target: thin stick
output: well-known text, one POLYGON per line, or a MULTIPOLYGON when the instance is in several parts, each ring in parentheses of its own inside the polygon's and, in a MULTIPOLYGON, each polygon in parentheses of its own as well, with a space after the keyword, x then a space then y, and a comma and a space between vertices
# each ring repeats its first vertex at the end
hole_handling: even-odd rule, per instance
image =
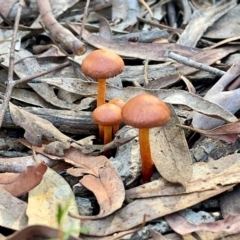
POLYGON ((144 0, 139 0, 139 1, 146 9, 151 17, 152 18, 154 18, 153 12, 152 11, 148 5, 144 0))
POLYGON ((24 0, 20 0, 18 9, 17 14, 15 20, 13 35, 11 43, 10 55, 9 64, 8 78, 5 96, 3 102, 0 112, 0 127, 2 124, 2 122, 10 100, 12 91, 13 88, 15 83, 14 82, 13 78, 14 64, 15 52, 15 48, 17 36, 18 28, 20 20, 22 9, 25 3, 24 4, 24 0))
POLYGON ((197 62, 185 57, 179 55, 172 52, 166 52, 165 56, 173 59, 180 63, 181 63, 185 65, 199 69, 209 72, 218 76, 222 76, 226 73, 225 72, 215 68, 209 66, 202 63, 197 62))
POLYGON ((90 0, 87 0, 84 12, 82 24, 80 29, 80 33, 78 38, 81 40, 83 32, 84 26, 85 26, 88 13, 88 11, 90 0))

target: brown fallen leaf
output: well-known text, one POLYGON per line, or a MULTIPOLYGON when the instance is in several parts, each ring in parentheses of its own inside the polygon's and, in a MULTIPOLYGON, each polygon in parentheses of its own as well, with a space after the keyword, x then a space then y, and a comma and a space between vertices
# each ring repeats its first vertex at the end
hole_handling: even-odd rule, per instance
MULTIPOLYGON (((83 35, 83 39, 91 45, 97 48, 102 49, 106 49, 111 50, 118 54, 122 56, 134 58, 145 59, 160 61, 165 61, 167 58, 163 55, 167 51, 173 51, 181 55, 188 56, 192 56, 202 51, 201 49, 186 47, 182 45, 176 44, 158 44, 148 43, 118 42, 109 40, 92 34, 85 29, 84 28, 83 35)), ((70 28, 78 34, 80 30, 80 26, 78 24, 68 23, 70 28)))
POLYGON ((70 168, 66 171, 70 174, 77 177, 83 177, 79 180, 83 185, 94 193, 97 199, 100 206, 100 212, 98 215, 91 217, 78 216, 74 214, 71 215, 82 219, 85 218, 90 218, 97 219, 108 215, 115 211, 121 207, 125 197, 125 190, 121 179, 117 171, 110 161, 104 156, 97 156, 97 157, 86 155, 76 149, 71 147, 70 149, 64 151, 64 156, 58 157, 44 152, 45 146, 43 145, 42 147, 32 146, 25 140, 20 141, 26 146, 33 149, 37 152, 47 156, 52 159, 58 160, 62 160, 75 166, 77 168, 70 168))
POLYGON ((183 125, 180 124, 176 125, 182 128, 187 129, 192 131, 197 132, 213 139, 219 140, 223 140, 227 142, 233 143, 237 140, 238 136, 240 133, 240 120, 238 120, 238 121, 220 126, 215 128, 211 130, 204 130, 183 125))
POLYGON ((65 179, 53 170, 48 168, 42 179, 41 183, 33 189, 29 191, 28 198, 28 203, 26 211, 28 218, 28 225, 43 224, 50 227, 58 228, 59 224, 57 216, 58 216, 58 205, 60 204, 64 211, 61 218, 61 228, 63 232, 68 231, 72 228, 72 236, 79 236, 80 228, 80 220, 71 218, 68 216, 68 212, 73 212, 77 215, 78 210, 75 197, 70 186, 65 180, 65 179))
MULTIPOLYGON (((192 94, 186 91, 170 89, 146 89, 138 87, 128 87, 123 89, 119 88, 109 85, 107 85, 106 98, 109 99, 115 98, 117 96, 121 99, 125 101, 139 94, 144 93, 148 93, 154 95, 168 103, 175 104, 181 104, 187 106, 196 111, 204 114, 210 116, 214 116, 229 122, 234 122, 238 119, 231 113, 218 105, 204 99, 194 94, 192 94)), ((74 78, 49 78, 45 79, 41 79, 41 81, 46 82, 51 85, 56 86, 70 92, 81 94, 83 96, 92 96, 96 95, 97 89, 97 83, 84 81, 80 79, 74 78)))
POLYGON ((142 199, 136 200, 127 205, 111 215, 101 219, 95 220, 81 220, 82 228, 89 228, 87 235, 101 236, 105 236, 130 229, 139 225, 142 221, 143 215, 146 214, 146 222, 186 208, 211 197, 219 194, 233 187, 235 185, 227 185, 226 187, 218 186, 213 190, 211 190, 200 192, 196 192, 188 194, 182 194, 178 196, 165 196, 149 198, 142 199))
POLYGON ((41 146, 42 144, 42 140, 43 138, 49 140, 58 140, 66 143, 70 141, 70 138, 63 134, 48 121, 26 111, 16 106, 11 103, 9 103, 10 113, 11 111, 11 117, 13 121, 16 125, 21 126, 25 131, 24 137, 32 144, 37 146, 41 146))
POLYGON ((73 148, 69 148, 71 149, 65 151, 65 156, 64 158, 66 162, 73 164, 77 168, 71 168, 67 170, 67 173, 77 177, 81 177, 80 182, 87 188, 93 192, 97 199, 100 207, 100 211, 98 215, 90 217, 88 216, 79 216, 79 218, 84 219, 96 219, 104 217, 112 213, 121 207, 125 197, 125 190, 121 179, 118 173, 114 167, 108 159, 104 156, 99 156, 95 157, 83 154, 79 151, 73 148))
POLYGON ((192 177, 192 160, 186 140, 184 132, 179 130, 176 126, 180 122, 172 106, 168 105, 171 112, 171 117, 169 121, 164 126, 150 129, 150 140, 151 152, 152 158, 157 169, 160 174, 168 181, 175 183, 179 183, 186 187, 187 183, 192 177))
MULTIPOLYGON (((17 240, 32 239, 36 239, 36 236, 40 236, 43 239, 49 239, 58 238, 58 230, 47 226, 39 225, 32 225, 34 226, 29 226, 19 231, 18 231, 11 235, 5 238, 7 239, 4 240, 17 240)), ((80 238, 70 236, 69 235, 68 240, 80 240, 80 238)))
MULTIPOLYGON (((240 169, 240 154, 233 154, 215 161, 211 161, 207 163, 199 163, 193 164, 193 179, 187 184, 185 192, 182 186, 178 187, 174 184, 164 181, 154 181, 148 184, 158 183, 154 189, 148 188, 151 186, 146 184, 138 187, 139 191, 135 191, 136 200, 132 201, 127 205, 111 215, 101 219, 92 221, 88 220, 82 220, 82 227, 89 227, 89 235, 103 236, 112 234, 116 232, 128 230, 140 224, 145 213, 148 221, 189 207, 204 200, 217 195, 231 188, 235 185, 240 182, 240 177, 239 173, 240 169)), ((129 197, 128 193, 131 189, 127 191, 127 198, 129 197)))
POLYGON ((202 223, 198 223, 198 224, 190 222, 183 217, 178 213, 174 213, 164 217, 165 219, 173 230, 178 233, 182 235, 184 235, 190 233, 199 231, 220 232, 224 232, 230 234, 235 234, 240 233, 240 215, 234 216, 229 216, 225 219, 214 222, 202 223))
POLYGON ((240 168, 239 154, 233 154, 221 158, 216 161, 212 160, 207 163, 200 162, 193 164, 193 170, 192 179, 188 183, 185 190, 182 186, 174 184, 168 182, 163 179, 156 180, 146 184, 133 188, 126 190, 126 199, 130 202, 135 199, 154 197, 167 196, 175 196, 183 194, 187 194, 196 192, 200 191, 204 191, 216 189, 217 185, 225 186, 229 184, 235 184, 240 182, 240 178, 239 174, 240 168))
POLYGON ((20 173, 1 173, 0 176, 0 188, 4 189, 10 193, 14 196, 20 196, 29 191, 35 187, 41 182, 43 175, 46 171, 48 167, 43 163, 41 163, 34 166, 31 166, 27 167, 27 171, 20 173))
POLYGON ((228 216, 235 216, 240 215, 239 201, 240 197, 240 187, 238 184, 233 190, 224 194, 220 199, 220 204, 221 214, 225 220, 228 216))
POLYGON ((28 221, 26 214, 27 203, 13 196, 8 192, 1 188, 0 189, 1 200, 0 203, 0 216, 1 214, 0 223, 1 227, 9 228, 14 230, 18 230, 21 229, 27 225, 27 221, 28 221))

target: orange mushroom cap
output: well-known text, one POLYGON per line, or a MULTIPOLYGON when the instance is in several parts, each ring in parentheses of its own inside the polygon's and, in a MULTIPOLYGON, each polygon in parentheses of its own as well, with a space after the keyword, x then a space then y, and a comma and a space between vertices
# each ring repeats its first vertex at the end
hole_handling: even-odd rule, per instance
POLYGON ((156 97, 149 94, 141 94, 132 98, 127 102, 125 104, 122 109, 122 113, 123 121, 128 125, 138 128, 149 128, 161 126, 165 124, 170 118, 170 111, 166 104, 162 101, 160 100, 156 97))
POLYGON ((82 71, 86 76, 97 79, 102 78, 100 79, 105 79, 113 77, 119 74, 123 71, 124 67, 124 63, 121 57, 109 50, 95 50, 90 53, 90 54, 86 56, 82 62, 82 66, 81 67, 82 71))
POLYGON ((121 108, 122 110, 122 108, 125 104, 125 103, 122 99, 116 98, 114 98, 110 100, 109 103, 111 103, 121 108))
POLYGON ((96 108, 93 112, 92 117, 94 122, 102 126, 112 126, 120 124, 122 121, 121 109, 117 106, 113 104, 110 103, 106 103, 96 108))

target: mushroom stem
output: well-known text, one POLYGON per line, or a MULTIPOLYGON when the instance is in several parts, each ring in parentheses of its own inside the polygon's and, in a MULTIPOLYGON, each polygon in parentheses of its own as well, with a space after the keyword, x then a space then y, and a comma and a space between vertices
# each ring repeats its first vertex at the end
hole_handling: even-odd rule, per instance
MULTIPOLYGON (((98 79, 98 83, 97 100, 97 107, 101 105, 105 104, 105 100, 106 88, 106 79, 98 79)), ((103 142, 104 140, 104 130, 103 126, 100 126, 99 124, 99 137, 103 142)))
POLYGON ((151 178, 153 171, 153 161, 151 155, 149 139, 149 128, 141 128, 143 129, 139 129, 139 137, 140 153, 142 161, 142 179, 143 183, 149 182, 151 179, 151 178))
POLYGON ((112 135, 113 139, 115 136, 115 135, 119 129, 119 125, 120 124, 116 125, 113 126, 112 135))
POLYGON ((104 144, 107 144, 112 141, 112 126, 104 126, 104 144))
POLYGON ((98 79, 98 84, 97 99, 97 107, 104 104, 105 102, 106 86, 106 79, 98 79))

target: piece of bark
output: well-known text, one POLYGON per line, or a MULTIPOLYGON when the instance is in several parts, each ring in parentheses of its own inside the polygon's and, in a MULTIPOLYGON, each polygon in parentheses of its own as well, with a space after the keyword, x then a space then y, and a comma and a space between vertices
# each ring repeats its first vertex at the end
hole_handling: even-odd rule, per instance
MULTIPOLYGON (((31 113, 50 121, 51 123, 61 131, 69 133, 72 133, 86 135, 90 135, 94 133, 96 133, 97 127, 97 125, 93 122, 92 118, 92 114, 91 112, 87 112, 81 111, 77 112, 66 110, 60 110, 48 109, 33 107, 27 107, 23 109, 31 113)), ((3 123, 3 127, 17 127, 13 122, 11 118, 11 116, 9 110, 7 110, 3 123)))

